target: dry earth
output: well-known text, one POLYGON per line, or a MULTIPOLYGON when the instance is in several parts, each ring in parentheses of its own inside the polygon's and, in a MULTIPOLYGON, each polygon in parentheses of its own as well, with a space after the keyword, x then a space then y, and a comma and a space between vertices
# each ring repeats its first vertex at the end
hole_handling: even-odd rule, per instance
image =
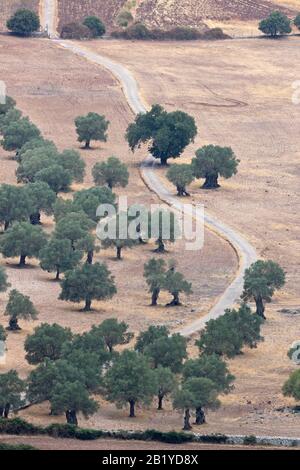
MULTIPOLYGON (((299 38, 290 38, 281 41, 259 40, 238 40, 214 43, 131 43, 129 57, 122 43, 117 41, 89 43, 88 47, 121 62, 133 72, 139 84, 144 101, 149 104, 159 102, 171 110, 178 108, 188 111, 196 117, 200 132, 193 149, 209 143, 232 146, 241 161, 239 174, 231 180, 222 181, 222 188, 214 192, 199 190, 199 181, 192 186, 192 199, 204 203, 208 211, 239 231, 251 241, 262 257, 278 261, 287 272, 287 285, 267 310, 268 320, 264 328, 265 341, 257 350, 249 352, 231 362, 231 369, 237 377, 235 392, 224 399, 225 407, 217 413, 210 414, 207 429, 212 431, 283 434, 298 435, 300 417, 274 410, 291 402, 281 396, 281 386, 293 367, 286 355, 287 350, 296 338, 300 323, 300 316, 278 313, 284 308, 292 311, 299 308, 299 264, 300 260, 299 241, 300 231, 298 214, 300 201, 299 166, 299 141, 300 107, 292 103, 292 83, 300 78, 294 66, 300 59, 299 38)), ((189 161, 194 152, 192 147, 186 152, 185 160, 189 161)))
MULTIPOLYGON (((133 156, 128 150, 123 136, 127 125, 133 118, 126 104, 119 86, 109 74, 45 40, 24 40, 1 36, 0 43, 1 78, 6 81, 9 93, 17 99, 18 105, 40 128, 46 138, 53 139, 61 149, 69 147, 78 148, 73 122, 76 116, 91 111, 103 112, 111 122, 109 141, 89 152, 81 151, 87 163, 87 177, 83 188, 92 185, 90 173, 93 165, 113 154, 117 155, 129 165, 131 174, 129 187, 121 192, 128 195, 129 202, 158 203, 157 198, 149 192, 140 179, 138 165, 143 157, 143 153, 133 156)), ((144 262, 153 255, 153 246, 147 245, 124 253, 124 262, 116 262, 111 251, 101 251, 96 259, 106 261, 116 278, 118 293, 114 299, 106 303, 95 303, 95 311, 90 314, 84 314, 79 311, 80 306, 62 302, 57 299, 60 290, 59 285, 52 280, 53 275, 41 271, 34 260, 26 270, 20 270, 14 266, 15 260, 0 260, 7 268, 10 281, 15 288, 30 296, 40 312, 39 321, 33 324, 23 323, 23 332, 9 335, 8 343, 7 364, 2 370, 16 368, 24 377, 30 369, 24 359, 23 340, 39 322, 59 323, 70 327, 76 332, 81 332, 109 317, 116 317, 129 323, 131 330, 136 333, 152 324, 167 324, 174 330, 204 314, 229 283, 237 267, 236 255, 228 244, 211 233, 207 232, 204 250, 198 253, 184 251, 183 241, 171 249, 166 259, 176 257, 179 269, 194 283, 194 293, 184 301, 183 307, 175 310, 163 308, 169 297, 162 296, 162 306, 155 309, 148 307, 149 297, 142 275, 144 262)), ((123 427, 120 419, 124 416, 124 426, 131 426, 126 417, 126 411, 120 412, 110 405, 92 418, 88 425, 100 426, 103 421, 102 412, 107 414, 106 427, 123 427)), ((0 150, 1 168, 0 181, 14 184, 16 164, 9 154, 0 150)), ((25 410, 24 415, 30 419, 45 423, 49 421, 47 405, 25 410)), ((150 410, 145 412, 149 419, 139 421, 140 425, 148 427, 152 419, 150 410)), ((51 232, 53 226, 51 218, 43 220, 44 228, 51 232)), ((7 295, 0 295, 0 308, 3 313, 7 295)), ((163 415, 157 414, 158 426, 163 415)), ((6 324, 6 318, 2 315, 1 323, 6 324)), ((181 421, 177 418, 178 429, 181 421)), ((80 424, 86 425, 83 419, 80 424)))

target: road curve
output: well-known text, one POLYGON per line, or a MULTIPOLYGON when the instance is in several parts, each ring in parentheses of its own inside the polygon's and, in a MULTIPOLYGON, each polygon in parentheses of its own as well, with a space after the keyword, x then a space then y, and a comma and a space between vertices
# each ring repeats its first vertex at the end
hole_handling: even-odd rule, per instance
MULTIPOLYGON (((239 260, 239 268, 235 278, 218 300, 208 314, 198 319, 181 329, 180 333, 186 337, 190 336, 204 328, 205 324, 211 319, 215 319, 224 314, 225 309, 232 307, 240 297, 243 287, 243 279, 245 271, 251 264, 257 260, 257 255, 253 246, 240 234, 209 214, 205 212, 205 225, 211 230, 230 243, 230 244, 236 252, 239 260)), ((44 0, 44 24, 48 24, 48 29, 49 35, 55 44, 83 58, 108 70, 120 83, 127 101, 134 114, 145 113, 147 110, 143 103, 139 93, 137 82, 131 73, 123 66, 99 54, 92 52, 81 46, 71 42, 57 39, 57 34, 55 30, 55 18, 52 17, 55 13, 55 0, 44 0)), ((171 194, 156 175, 155 168, 155 161, 152 157, 148 156, 141 166, 142 177, 149 188, 158 195, 161 200, 170 205, 180 212, 183 213, 183 205, 178 198, 171 194)))

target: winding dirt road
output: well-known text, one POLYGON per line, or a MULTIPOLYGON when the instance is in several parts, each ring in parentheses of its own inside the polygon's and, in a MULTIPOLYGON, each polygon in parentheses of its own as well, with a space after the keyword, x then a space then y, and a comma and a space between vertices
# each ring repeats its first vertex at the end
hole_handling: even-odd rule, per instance
MULTIPOLYGON (((208 314, 180 330, 180 333, 185 336, 190 336, 201 330, 210 319, 215 319, 224 314, 225 309, 232 307, 240 297, 243 287, 243 279, 245 271, 251 264, 257 260, 257 255, 253 246, 237 232, 232 229, 222 222, 216 219, 207 213, 205 213, 205 225, 210 229, 229 242, 236 252, 239 259, 239 269, 235 278, 208 314)), ((55 29, 56 21, 56 0, 42 0, 42 24, 48 31, 50 39, 56 44, 77 55, 82 57, 91 62, 107 69, 120 83, 127 101, 134 114, 145 113, 147 110, 143 103, 139 93, 138 85, 132 74, 123 66, 99 54, 94 53, 83 47, 69 41, 60 40, 55 29)), ((177 197, 173 196, 156 175, 155 168, 156 163, 152 157, 147 157, 141 167, 142 177, 149 188, 158 195, 161 200, 170 205, 176 210, 183 214, 183 205, 177 197)), ((193 211, 191 209, 189 216, 194 217, 193 211)))

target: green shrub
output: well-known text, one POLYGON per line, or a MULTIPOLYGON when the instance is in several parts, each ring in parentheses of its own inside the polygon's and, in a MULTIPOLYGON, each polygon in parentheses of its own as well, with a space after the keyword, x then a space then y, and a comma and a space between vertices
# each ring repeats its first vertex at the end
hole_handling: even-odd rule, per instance
POLYGON ((45 430, 46 433, 50 436, 57 438, 75 438, 77 429, 76 426, 68 424, 52 424, 48 426, 47 426, 45 430))
POLYGON ((250 436, 245 436, 243 440, 243 444, 246 445, 256 445, 257 443, 257 439, 255 435, 248 435, 250 436))
POLYGON ((200 442, 204 443, 223 444, 227 443, 228 441, 228 439, 226 435, 220 434, 212 434, 210 435, 204 435, 200 436, 200 442))
POLYGON ((115 31, 110 34, 114 37, 130 40, 136 39, 137 40, 170 40, 181 41, 205 39, 207 40, 220 39, 227 39, 231 36, 226 35, 221 28, 214 28, 203 33, 196 28, 186 27, 175 27, 169 30, 162 30, 158 28, 149 30, 143 23, 134 23, 122 31, 115 31))
POLYGON ((93 37, 101 37, 105 34, 106 30, 105 26, 101 20, 98 17, 94 16, 89 16, 84 19, 83 24, 85 26, 89 28, 89 29, 92 33, 93 37))
POLYGON ((232 38, 229 35, 225 34, 221 28, 213 28, 203 33, 202 38, 208 40, 221 40, 228 39, 232 38))
POLYGON ((15 451, 26 451, 26 450, 30 451, 34 450, 38 450, 38 449, 30 445, 24 444, 12 444, 0 443, 0 451, 8 450, 15 451))
POLYGON ((30 36, 33 32, 38 31, 40 27, 40 23, 38 15, 34 12, 30 10, 26 9, 18 9, 14 14, 7 22, 7 28, 13 33, 17 35, 27 37, 25 36, 30 36))
POLYGON ((36 426, 23 420, 20 418, 6 419, 0 418, 0 434, 29 435, 34 435, 45 434, 45 430, 42 427, 36 426))
POLYGON ((161 442, 175 444, 180 444, 194 441, 194 436, 191 434, 184 433, 172 431, 170 432, 162 432, 154 430, 147 430, 141 434, 144 441, 145 440, 157 441, 161 442))
POLYGON ((86 26, 80 23, 73 22, 65 25, 62 28, 61 34, 61 38, 66 39, 75 39, 79 40, 86 39, 92 39, 93 35, 92 31, 86 26))

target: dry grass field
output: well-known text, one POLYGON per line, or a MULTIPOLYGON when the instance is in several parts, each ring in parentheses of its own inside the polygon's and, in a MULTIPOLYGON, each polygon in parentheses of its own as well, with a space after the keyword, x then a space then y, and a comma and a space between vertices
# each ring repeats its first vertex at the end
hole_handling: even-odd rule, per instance
MULTIPOLYGON (((18 105, 40 128, 46 138, 53 139, 60 148, 78 148, 74 126, 74 118, 89 111, 95 111, 105 114, 111 122, 108 142, 82 154, 87 164, 87 176, 83 187, 92 186, 91 169, 96 162, 115 154, 128 164, 130 171, 130 186, 121 192, 128 195, 130 201, 148 204, 160 202, 145 187, 139 175, 138 164, 144 154, 133 156, 128 149, 123 136, 127 125, 133 118, 126 104, 119 86, 109 74, 45 40, 25 40, 2 36, 0 40, 0 55, 2 76, 6 81, 9 93, 16 98, 18 105)), ((81 313, 78 306, 57 300, 60 290, 59 285, 52 280, 53 276, 40 270, 34 260, 26 270, 20 270, 14 266, 15 260, 1 260, 8 270, 9 278, 14 287, 31 297, 40 313, 39 321, 32 324, 22 323, 22 332, 9 335, 8 343, 7 364, 0 370, 16 368, 24 378, 30 369, 24 359, 23 341, 39 322, 57 323, 71 327, 74 332, 81 332, 109 317, 117 317, 128 322, 132 331, 136 333, 152 324, 166 324, 173 330, 205 314, 233 277, 237 267, 236 255, 227 243, 207 231, 205 247, 200 253, 184 252, 182 242, 171 248, 165 259, 176 257, 179 269, 193 282, 194 292, 189 298, 185 298, 183 307, 178 309, 148 308, 149 298, 142 275, 144 262, 153 256, 153 248, 151 244, 124 253, 124 262, 115 262, 112 251, 101 251, 97 256, 97 260, 106 261, 116 278, 118 293, 114 299, 106 303, 95 303, 95 311, 89 314, 81 313)), ((9 154, 0 150, 1 170, 0 181, 14 184, 16 163, 9 154)), ((30 409, 25 412, 29 419, 45 422, 49 421, 47 406, 30 409)), ((120 426, 119 416, 126 416, 126 412, 120 412, 112 406, 107 409, 107 427, 120 426)), ((52 219, 43 219, 44 228, 50 232, 53 227, 52 219)), ((94 416, 92 425, 102 425, 102 414, 94 416)), ((0 295, 0 308, 3 313, 7 295, 0 295)), ((169 300, 165 295, 161 300, 162 306, 169 300)), ((7 319, 1 315, 0 322, 5 325, 7 319)))
MULTIPOLYGON (((207 430, 238 431, 279 434, 297 434, 299 427, 300 417, 275 410, 289 402, 281 396, 281 386, 293 367, 286 354, 291 344, 298 336, 300 317, 295 315, 279 313, 282 308, 293 310, 299 308, 300 299, 299 282, 299 270, 300 256, 299 248, 300 228, 299 223, 300 185, 299 180, 300 108, 292 103, 292 83, 300 78, 294 66, 300 59, 299 38, 291 38, 280 41, 258 40, 238 40, 213 43, 131 43, 130 56, 126 53, 122 43, 117 41, 89 43, 89 47, 126 65, 137 78, 144 101, 149 104, 160 102, 170 110, 179 108, 189 112, 195 116, 199 129, 199 134, 193 149, 209 143, 232 146, 241 161, 238 175, 231 180, 223 181, 221 190, 210 192, 199 189, 200 181, 192 185, 192 200, 203 202, 209 212, 239 231, 253 243, 261 257, 278 261, 287 272, 287 285, 267 310, 268 320, 263 330, 265 341, 257 350, 251 351, 231 362, 231 369, 237 377, 235 392, 222 401, 227 404, 220 412, 210 414, 207 430)), ((186 153, 183 160, 189 161, 193 154, 192 146, 186 153)), ((164 169, 160 175, 164 179, 164 169)))

